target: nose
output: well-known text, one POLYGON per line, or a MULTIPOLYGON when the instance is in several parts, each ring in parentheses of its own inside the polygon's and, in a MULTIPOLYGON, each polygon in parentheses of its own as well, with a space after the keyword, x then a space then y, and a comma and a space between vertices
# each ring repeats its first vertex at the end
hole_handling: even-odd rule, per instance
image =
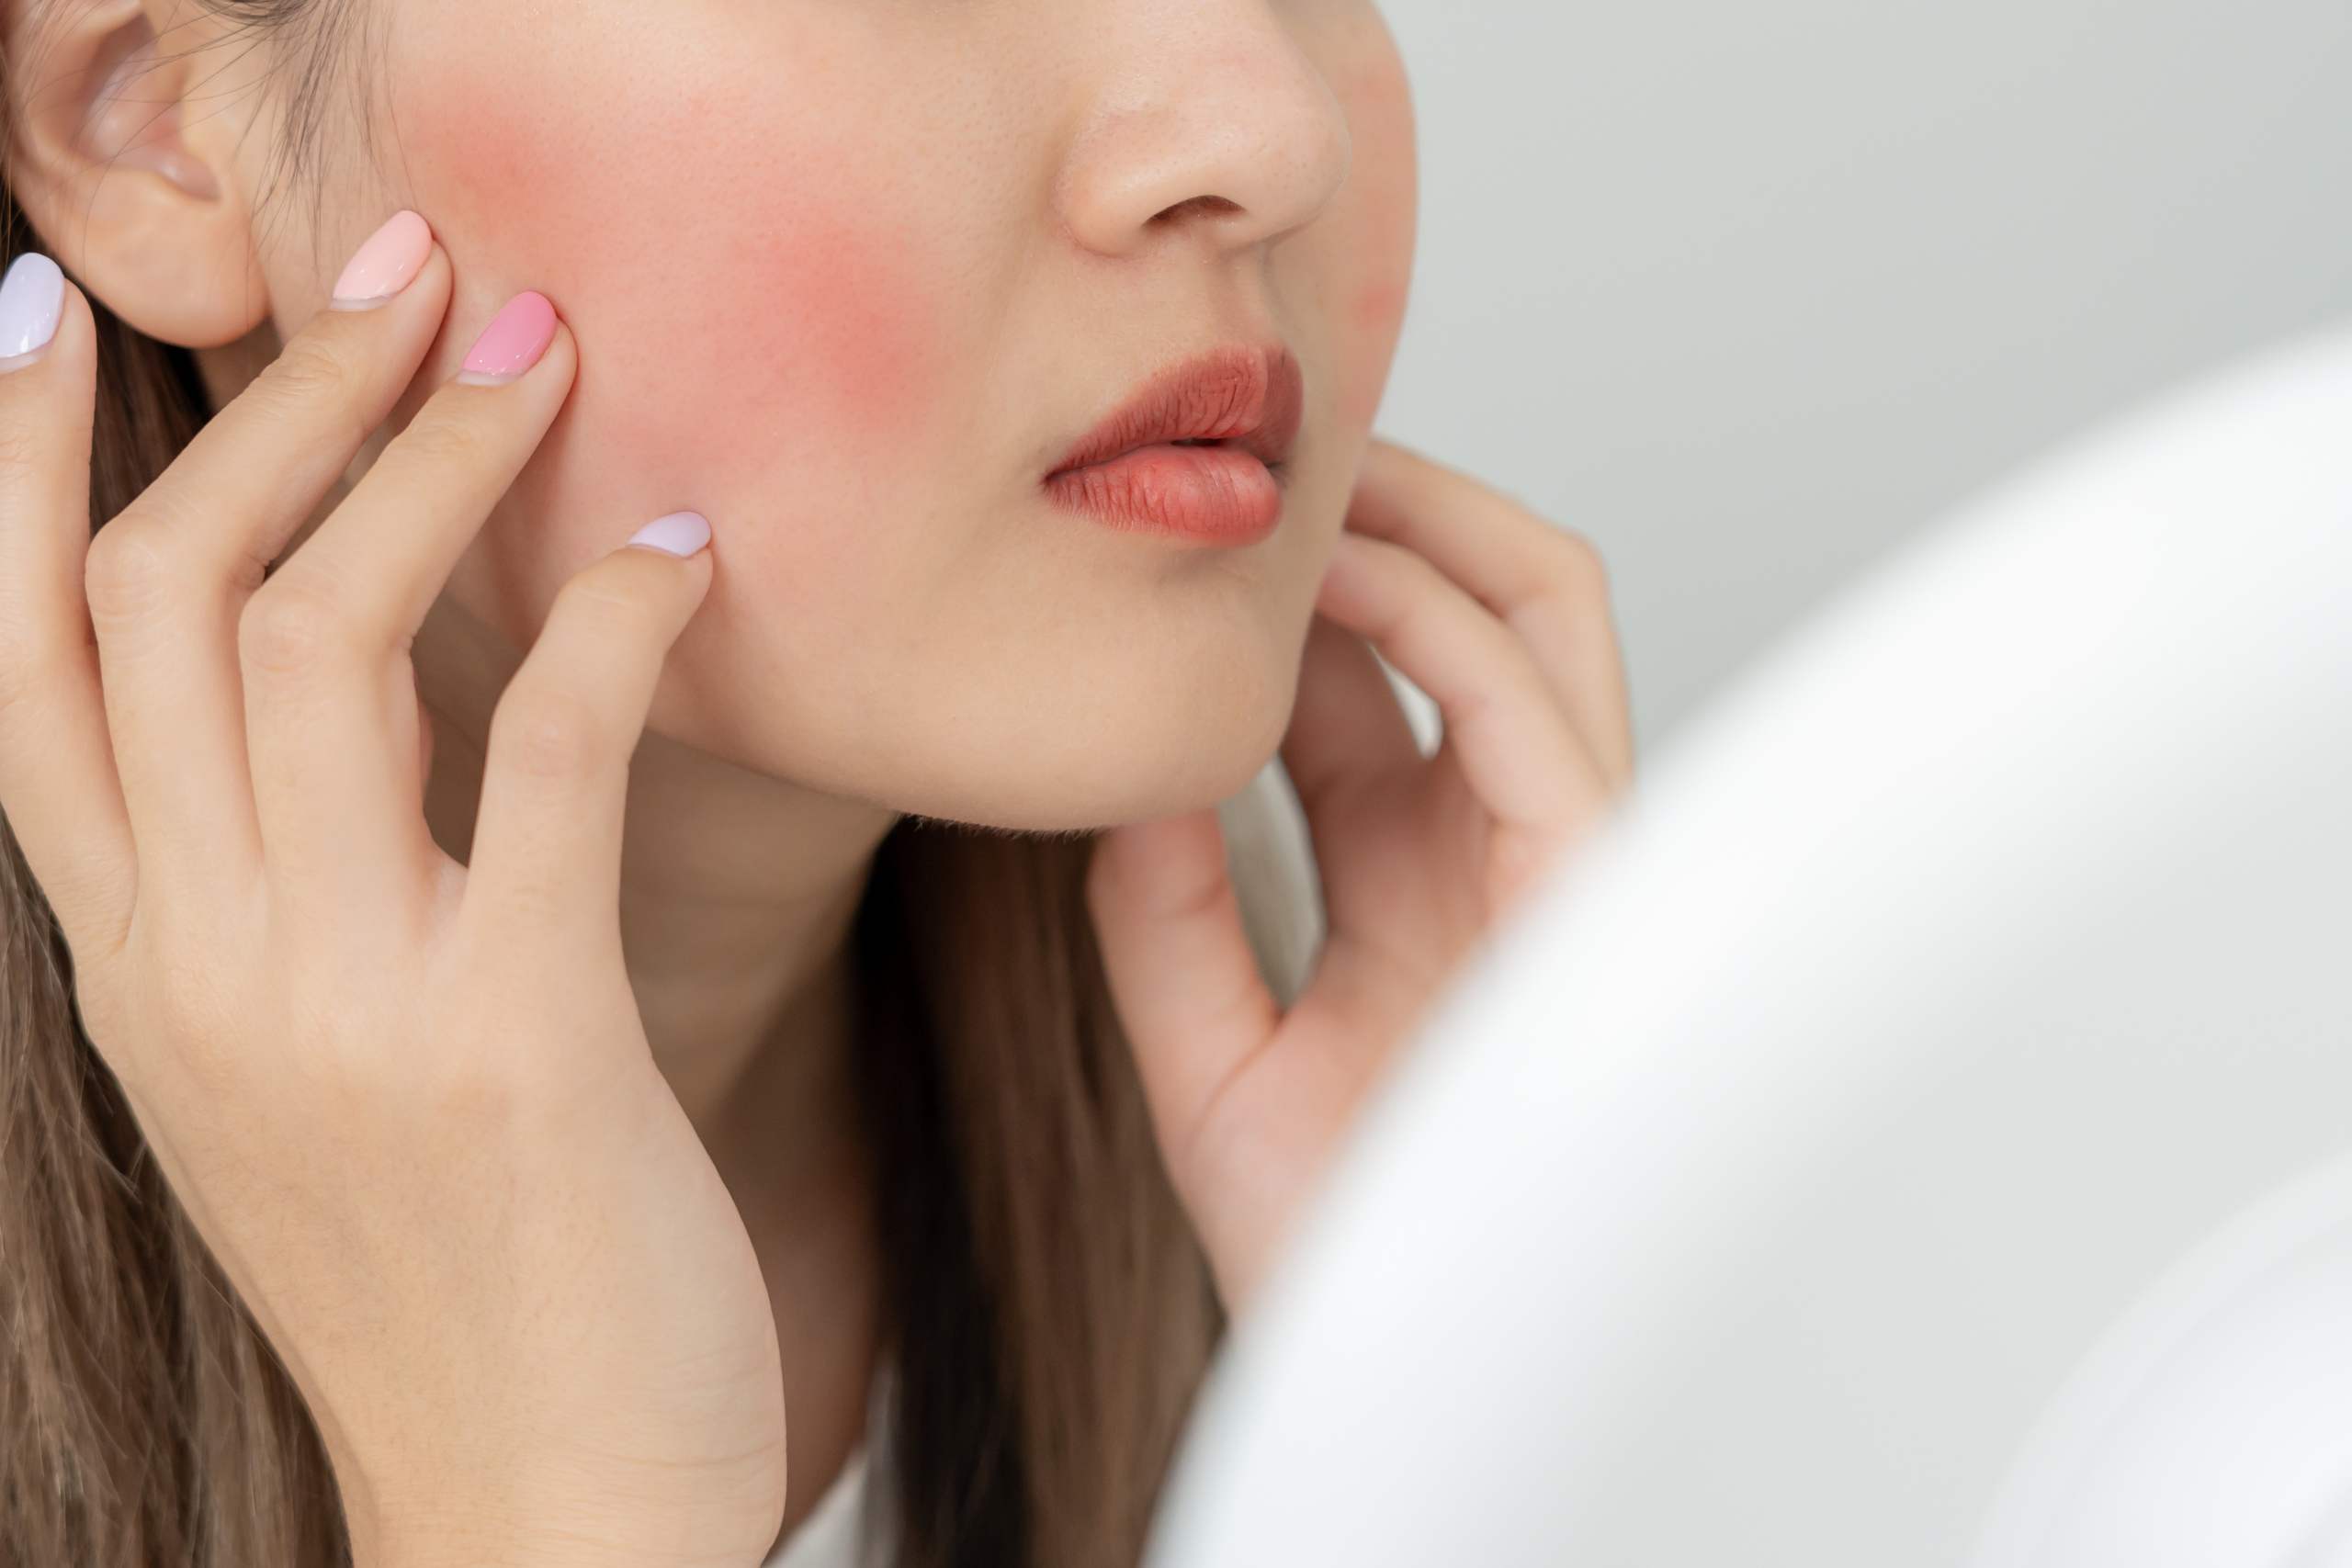
POLYGON ((1327 80, 1264 0, 1182 0, 1182 4, 1125 4, 1091 0, 1088 105, 1055 190, 1059 215, 1080 244, 1106 255, 1124 256, 1163 243, 1173 231, 1231 252, 1268 243, 1313 220, 1345 183, 1352 152, 1344 110, 1327 80))

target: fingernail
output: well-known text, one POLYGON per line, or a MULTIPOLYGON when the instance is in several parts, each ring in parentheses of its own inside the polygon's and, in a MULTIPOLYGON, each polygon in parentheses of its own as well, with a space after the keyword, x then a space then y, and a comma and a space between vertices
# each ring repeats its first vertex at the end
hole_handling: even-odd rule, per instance
POLYGON ((660 517, 643 525, 624 545, 657 549, 679 557, 691 557, 706 546, 711 537, 710 525, 703 515, 694 511, 682 511, 660 517))
POLYGON ((62 271, 47 254, 28 251, 17 257, 0 279, 0 372, 15 370, 34 363, 51 339, 62 315, 65 284, 62 271))
POLYGON ((331 305, 336 309, 363 310, 377 307, 401 291, 414 278, 429 254, 434 238, 428 223, 416 212, 404 209, 384 222, 354 254, 334 286, 331 305))
POLYGON ((537 362, 554 335, 557 318, 552 303, 542 294, 527 290, 510 299, 475 342, 456 380, 476 384, 500 384, 519 377, 537 362))

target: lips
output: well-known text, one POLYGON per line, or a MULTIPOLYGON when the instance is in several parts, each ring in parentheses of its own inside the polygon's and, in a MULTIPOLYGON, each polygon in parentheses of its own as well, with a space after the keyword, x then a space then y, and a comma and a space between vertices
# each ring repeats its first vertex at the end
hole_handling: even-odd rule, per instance
POLYGON ((1272 471, 1288 460, 1298 432, 1303 410, 1303 378, 1294 356, 1281 344, 1229 344, 1165 368, 1080 440, 1046 475, 1048 480, 1151 446, 1181 443, 1215 444, 1250 453, 1272 471))
POLYGON ((1162 369, 1073 446, 1045 477, 1043 490, 1056 507, 1128 532, 1224 547, 1245 546, 1264 538, 1277 527, 1284 509, 1288 462, 1302 423, 1303 377, 1295 360, 1279 342, 1225 344, 1162 369))

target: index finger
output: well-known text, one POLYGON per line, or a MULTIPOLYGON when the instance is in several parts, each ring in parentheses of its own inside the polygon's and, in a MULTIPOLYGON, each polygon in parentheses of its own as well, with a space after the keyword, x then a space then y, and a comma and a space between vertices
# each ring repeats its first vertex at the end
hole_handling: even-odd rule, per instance
POLYGON ((96 331, 86 299, 48 256, 29 251, 15 259, 0 285, 0 809, 74 948, 85 960, 119 944, 136 881, 131 840, 107 724, 82 577, 91 531, 89 480, 96 367, 96 331))

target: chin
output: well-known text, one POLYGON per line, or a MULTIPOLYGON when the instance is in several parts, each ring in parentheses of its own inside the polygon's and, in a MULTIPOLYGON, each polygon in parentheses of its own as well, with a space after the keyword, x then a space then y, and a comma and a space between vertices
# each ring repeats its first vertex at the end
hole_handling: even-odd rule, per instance
POLYGON ((1182 681, 1131 681, 1125 692, 1096 689, 1022 708, 1027 721, 1008 719, 984 757, 943 759, 928 774, 930 787, 876 790, 895 810, 1010 830, 1048 832, 1086 830, 1210 807, 1242 792, 1279 750, 1295 696, 1297 667, 1295 659, 1229 662, 1213 677, 1182 681))

